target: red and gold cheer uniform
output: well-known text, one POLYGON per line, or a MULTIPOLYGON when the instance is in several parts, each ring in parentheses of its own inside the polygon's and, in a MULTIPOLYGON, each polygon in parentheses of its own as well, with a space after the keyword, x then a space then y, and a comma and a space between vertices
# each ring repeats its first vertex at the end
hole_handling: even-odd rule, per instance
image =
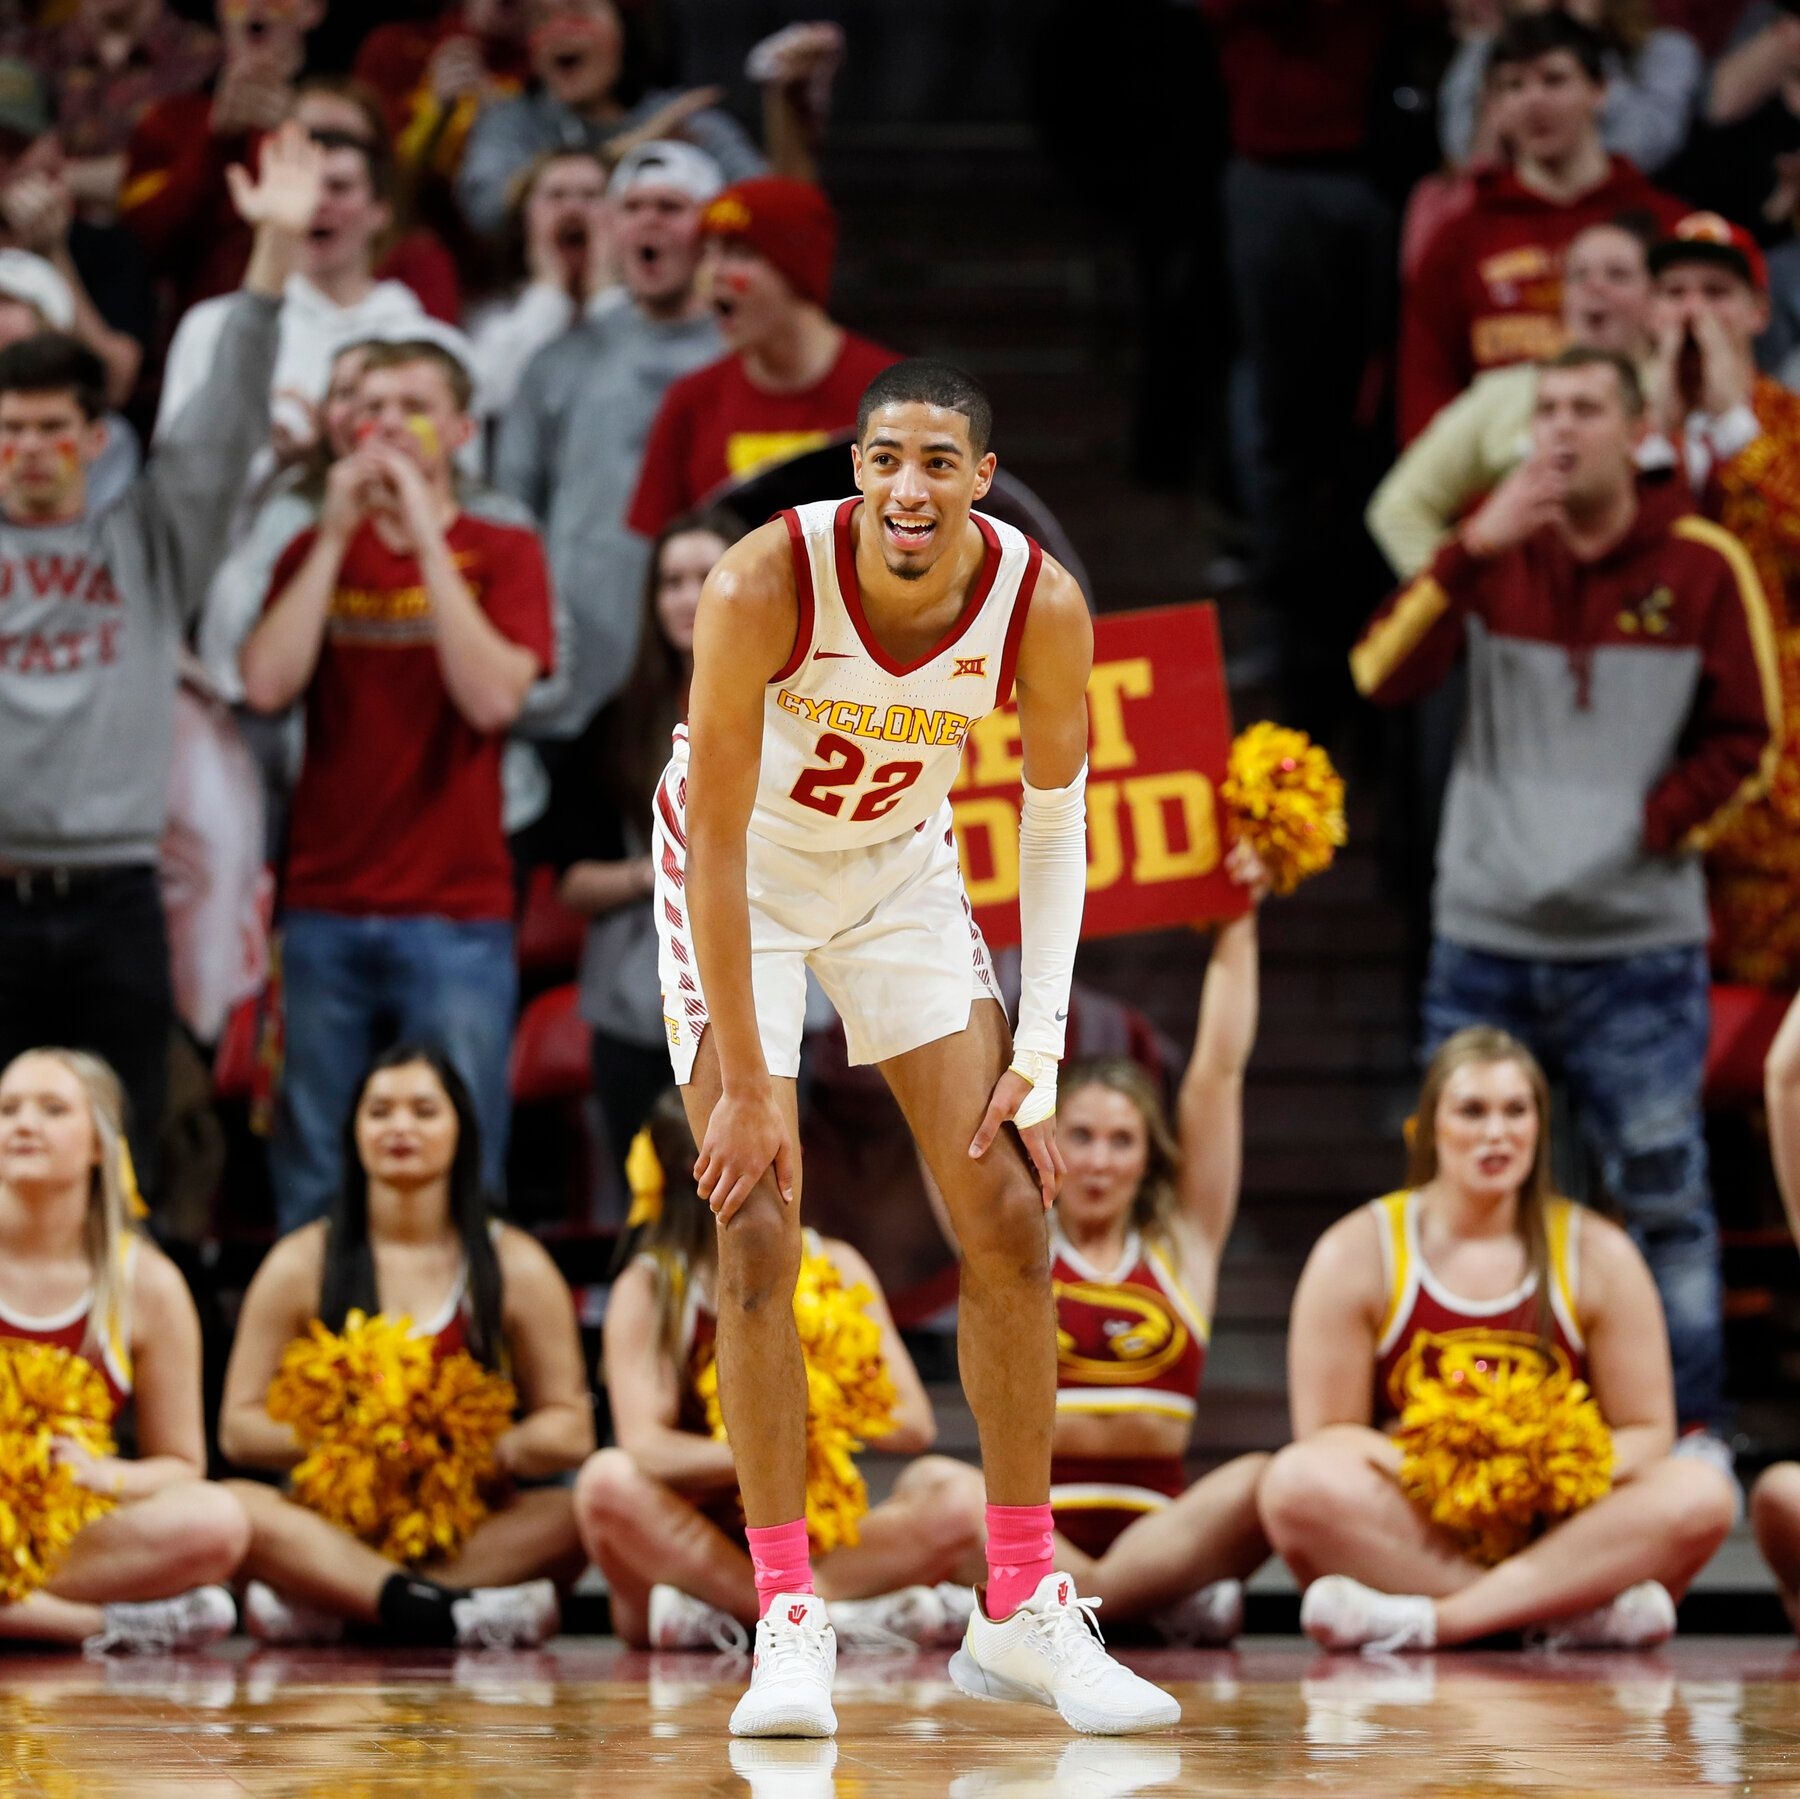
MULTIPOLYGON (((1418 1194, 1400 1191, 1369 1203, 1379 1225, 1390 1298, 1378 1338, 1372 1423, 1384 1430, 1395 1424, 1401 1412, 1406 1378, 1421 1360, 1435 1361, 1446 1353, 1508 1360, 1522 1353, 1543 1354, 1535 1274, 1530 1274, 1508 1294, 1483 1302, 1452 1294, 1435 1278, 1418 1245, 1418 1194)), ((1548 1218, 1551 1278, 1549 1355, 1577 1378, 1586 1378, 1585 1342, 1577 1319, 1578 1239, 1575 1205, 1565 1200, 1553 1201, 1548 1218)))
MULTIPOLYGON (((45 1317, 22 1314, 0 1302, 0 1338, 60 1347, 88 1361, 99 1372, 107 1388, 115 1421, 128 1402, 133 1390, 133 1361, 117 1313, 98 1334, 97 1348, 88 1342, 94 1294, 91 1288, 74 1305, 57 1314, 45 1317)), ((129 1293, 135 1273, 139 1241, 134 1235, 124 1237, 119 1249, 122 1291, 129 1293)))
MULTIPOLYGON (((1058 1324, 1058 1416, 1148 1414, 1192 1421, 1210 1333, 1207 1319, 1184 1289, 1171 1255, 1132 1232, 1114 1272, 1099 1272, 1056 1231, 1052 1240, 1052 1277, 1058 1324)), ((1051 1498, 1057 1529, 1085 1554, 1100 1556, 1135 1518, 1162 1509, 1187 1487, 1183 1458, 1174 1456, 1124 1458, 1058 1456, 1053 1460, 1051 1498)))

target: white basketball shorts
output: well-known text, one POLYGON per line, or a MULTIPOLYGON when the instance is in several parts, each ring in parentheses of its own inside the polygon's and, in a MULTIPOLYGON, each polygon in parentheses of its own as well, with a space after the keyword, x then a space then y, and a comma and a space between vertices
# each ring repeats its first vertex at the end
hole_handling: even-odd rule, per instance
MULTIPOLYGON (((771 1075, 792 1078, 798 1074, 806 995, 805 969, 810 965, 843 1020, 852 1063, 876 1063, 965 1029, 977 998, 1001 999, 990 956, 965 894, 948 805, 922 829, 865 848, 803 852, 750 835, 747 866, 752 988, 766 1065, 771 1075)), ((680 740, 655 795, 653 827, 654 897, 664 1018, 676 1080, 688 1084, 708 1014, 691 935, 686 896, 686 751, 680 740)))

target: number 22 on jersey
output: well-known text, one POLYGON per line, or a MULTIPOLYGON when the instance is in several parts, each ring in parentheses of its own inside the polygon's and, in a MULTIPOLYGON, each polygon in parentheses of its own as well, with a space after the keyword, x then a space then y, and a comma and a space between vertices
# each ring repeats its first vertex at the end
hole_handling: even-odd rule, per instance
MULTIPOLYGON (((813 751, 820 760, 802 770, 789 793, 792 800, 832 818, 842 817, 851 791, 862 781, 869 760, 863 749, 849 738, 828 731, 818 738, 813 751)), ((849 815, 849 822, 869 822, 881 818, 899 804, 907 789, 917 781, 924 766, 919 760, 897 760, 878 763, 849 815)))

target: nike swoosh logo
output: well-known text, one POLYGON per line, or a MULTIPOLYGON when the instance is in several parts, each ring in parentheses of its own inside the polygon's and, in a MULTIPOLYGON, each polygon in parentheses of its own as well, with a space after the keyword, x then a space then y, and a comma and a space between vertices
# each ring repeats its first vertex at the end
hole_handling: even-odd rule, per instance
POLYGON ((1055 1013, 1055 1021, 1060 1022, 1066 1021, 1068 1014, 1067 1009, 1055 1013))
POLYGON ((821 650, 815 650, 812 660, 829 659, 854 659, 854 653, 848 652, 833 652, 821 650))

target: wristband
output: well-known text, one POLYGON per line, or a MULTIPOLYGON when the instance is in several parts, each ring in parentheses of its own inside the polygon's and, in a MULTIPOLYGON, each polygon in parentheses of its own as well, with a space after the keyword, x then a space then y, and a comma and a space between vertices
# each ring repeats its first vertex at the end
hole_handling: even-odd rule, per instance
POLYGON ((1028 1128, 1050 1119, 1056 1111, 1058 1063, 1054 1057, 1026 1050, 1015 1052, 1009 1071, 1028 1081, 1032 1088, 1021 1102, 1012 1121, 1017 1128, 1028 1128))

